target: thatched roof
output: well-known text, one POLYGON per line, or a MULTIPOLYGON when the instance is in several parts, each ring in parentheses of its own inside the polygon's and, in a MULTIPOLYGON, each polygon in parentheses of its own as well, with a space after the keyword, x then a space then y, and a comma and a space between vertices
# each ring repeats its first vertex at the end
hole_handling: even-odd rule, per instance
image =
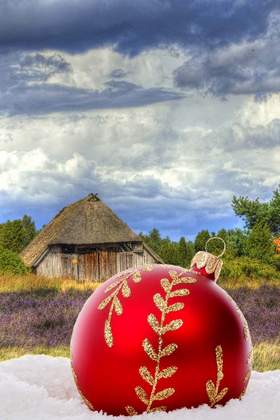
POLYGON ((47 249, 49 245, 60 244, 83 245, 131 242, 142 242, 141 238, 137 235, 120 219, 114 214, 112 210, 108 207, 94 194, 89 194, 88 196, 66 207, 59 212, 49 224, 45 226, 39 234, 34 239, 23 251, 21 255, 22 259, 26 265, 33 266, 47 249))

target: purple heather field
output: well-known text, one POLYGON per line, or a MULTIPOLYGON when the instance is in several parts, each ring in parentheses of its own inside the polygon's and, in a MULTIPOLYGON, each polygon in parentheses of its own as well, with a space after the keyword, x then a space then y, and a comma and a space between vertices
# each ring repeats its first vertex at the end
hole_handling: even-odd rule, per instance
MULTIPOLYGON (((50 347, 64 345, 69 345, 73 326, 76 318, 90 292, 71 291, 65 292, 60 292, 49 290, 40 290, 33 292, 26 292, 0 293, 0 300, 1 315, 0 320, 0 347, 20 346, 24 347, 45 346, 50 347)), ((280 308, 278 304, 280 300, 280 288, 263 286, 255 290, 244 288, 228 291, 232 297, 237 303, 247 319, 254 344, 268 340, 277 339, 279 332, 280 308)))

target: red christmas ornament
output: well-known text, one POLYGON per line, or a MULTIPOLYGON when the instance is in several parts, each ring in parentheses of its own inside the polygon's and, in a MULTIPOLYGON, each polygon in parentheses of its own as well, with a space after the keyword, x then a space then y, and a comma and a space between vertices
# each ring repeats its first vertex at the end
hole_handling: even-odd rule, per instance
POLYGON ((115 415, 125 414, 130 415, 161 410, 171 410, 183 407, 194 407, 205 403, 213 407, 217 404, 224 404, 232 398, 241 398, 245 391, 250 377, 252 357, 252 346, 247 323, 240 310, 230 296, 216 284, 222 265, 220 258, 206 252, 198 252, 193 259, 190 270, 170 265, 155 265, 121 272, 105 282, 88 299, 78 317, 73 332, 71 343, 71 359, 73 372, 78 389, 89 408, 115 415))

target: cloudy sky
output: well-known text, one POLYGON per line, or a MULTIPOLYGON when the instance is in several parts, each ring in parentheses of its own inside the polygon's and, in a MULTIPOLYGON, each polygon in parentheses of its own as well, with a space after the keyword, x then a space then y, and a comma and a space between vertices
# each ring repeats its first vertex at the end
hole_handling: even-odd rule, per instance
POLYGON ((20 217, 25 213, 32 215, 38 227, 49 220, 61 207, 92 192, 96 192, 136 231, 148 231, 155 226, 165 235, 175 238, 184 235, 190 238, 205 227, 214 232, 221 227, 236 227, 241 223, 233 214, 230 204, 233 194, 268 199, 280 181, 280 4, 278 0, 0 0, 0 221, 20 217))

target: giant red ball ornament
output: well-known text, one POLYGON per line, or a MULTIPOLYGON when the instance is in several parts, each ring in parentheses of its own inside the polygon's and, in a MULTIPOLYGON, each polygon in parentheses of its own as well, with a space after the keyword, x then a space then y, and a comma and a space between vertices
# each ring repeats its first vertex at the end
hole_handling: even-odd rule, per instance
POLYGON ((250 336, 246 320, 237 306, 227 293, 218 286, 215 280, 219 277, 222 261, 208 252, 198 252, 194 258, 190 270, 170 265, 154 265, 122 272, 103 283, 88 299, 78 317, 73 332, 71 343, 71 358, 73 373, 78 389, 89 408, 115 415, 129 415, 160 410, 171 410, 183 407, 195 407, 201 404, 208 404, 212 407, 222 404, 233 398, 240 398, 245 392, 251 372, 252 348, 250 336))

